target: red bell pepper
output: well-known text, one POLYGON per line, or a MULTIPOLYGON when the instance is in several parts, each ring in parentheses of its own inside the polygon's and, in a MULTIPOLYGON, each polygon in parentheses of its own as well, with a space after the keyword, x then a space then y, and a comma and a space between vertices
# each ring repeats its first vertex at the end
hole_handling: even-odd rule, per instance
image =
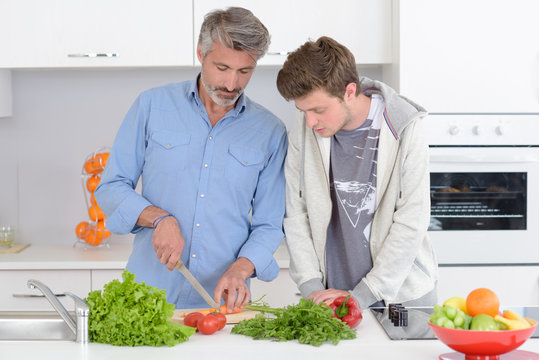
POLYGON ((357 302, 351 295, 346 296, 342 296, 335 299, 330 305, 334 312, 334 317, 338 318, 352 328, 356 327, 360 323, 362 319, 362 311, 357 302))

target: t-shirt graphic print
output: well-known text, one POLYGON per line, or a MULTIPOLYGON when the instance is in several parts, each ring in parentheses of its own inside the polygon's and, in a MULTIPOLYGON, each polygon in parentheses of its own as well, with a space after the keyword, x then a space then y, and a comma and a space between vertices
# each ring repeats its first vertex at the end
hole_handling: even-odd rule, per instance
POLYGON ((332 201, 332 214, 330 223, 328 227, 326 249, 327 283, 328 288, 347 290, 353 289, 372 267, 372 262, 369 244, 370 232, 376 201, 376 177, 379 134, 383 118, 384 104, 383 98, 379 95, 373 95, 371 99, 371 106, 367 119, 359 128, 352 130, 342 130, 335 134, 331 142, 330 173, 330 193, 332 201))

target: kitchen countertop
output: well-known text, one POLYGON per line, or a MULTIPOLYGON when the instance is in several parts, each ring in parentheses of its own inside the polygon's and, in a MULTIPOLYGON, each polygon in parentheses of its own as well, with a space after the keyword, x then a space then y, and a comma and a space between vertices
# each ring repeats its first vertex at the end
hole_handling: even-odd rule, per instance
MULTIPOLYGON (((12 254, 0 254, 0 270, 69 270, 92 269, 124 269, 132 249, 132 240, 123 238, 115 238, 113 234, 109 242, 110 246, 95 247, 78 244, 74 247, 73 244, 32 244, 18 253, 12 254)), ((289 268, 289 257, 286 247, 283 242, 279 247, 274 255, 280 268, 289 268)))
MULTIPOLYGON (((0 351, 2 360, 36 359, 46 360, 79 359, 89 360, 120 359, 140 360, 155 359, 192 359, 196 357, 202 359, 299 359, 327 359, 345 358, 381 360, 436 360, 442 354, 454 352, 438 340, 407 340, 391 341, 369 311, 364 311, 364 319, 357 329, 357 339, 341 341, 338 345, 325 344, 320 347, 300 344, 296 341, 280 342, 257 340, 241 335, 229 334, 232 326, 228 325, 222 331, 210 336, 195 334, 187 342, 171 347, 119 347, 102 344, 92 344, 82 345, 67 341, 29 342, 0 341, 0 351)), ((539 353, 539 339, 530 339, 518 349, 539 353)))

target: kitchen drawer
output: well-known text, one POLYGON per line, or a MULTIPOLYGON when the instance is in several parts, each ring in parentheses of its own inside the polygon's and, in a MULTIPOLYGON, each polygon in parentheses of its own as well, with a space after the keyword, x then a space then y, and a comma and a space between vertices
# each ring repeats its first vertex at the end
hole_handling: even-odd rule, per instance
POLYGON ((122 277, 123 269, 119 270, 115 269, 113 270, 91 270, 91 287, 92 291, 95 290, 102 290, 105 284, 115 279, 122 281, 122 277))
MULTIPOLYGON (((86 297, 91 288, 91 278, 89 270, 70 270, 66 271, 58 270, 2 270, 0 273, 0 284, 2 284, 2 290, 0 293, 0 311, 19 310, 17 311, 35 310, 40 311, 53 309, 48 301, 43 297, 15 297, 14 294, 23 295, 41 295, 40 291, 36 289, 31 289, 27 287, 27 280, 32 279, 40 281, 49 287, 53 293, 57 294, 69 291, 77 295, 82 298, 86 297)), ((60 300, 67 310, 72 311, 74 308, 73 300, 69 297, 61 296, 60 300)))
POLYGON ((256 279, 251 279, 251 296, 254 301, 265 295, 263 300, 273 307, 281 307, 298 303, 301 297, 296 284, 290 277, 288 269, 281 269, 277 278, 271 282, 267 282, 256 279))

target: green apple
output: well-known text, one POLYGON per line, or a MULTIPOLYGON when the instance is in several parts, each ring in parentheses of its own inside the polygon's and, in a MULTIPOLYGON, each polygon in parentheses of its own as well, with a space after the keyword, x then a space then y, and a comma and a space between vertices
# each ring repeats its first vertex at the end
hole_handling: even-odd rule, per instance
POLYGON ((498 323, 491 316, 484 314, 479 314, 475 316, 474 316, 471 321, 470 330, 485 331, 498 331, 499 329, 498 323))

